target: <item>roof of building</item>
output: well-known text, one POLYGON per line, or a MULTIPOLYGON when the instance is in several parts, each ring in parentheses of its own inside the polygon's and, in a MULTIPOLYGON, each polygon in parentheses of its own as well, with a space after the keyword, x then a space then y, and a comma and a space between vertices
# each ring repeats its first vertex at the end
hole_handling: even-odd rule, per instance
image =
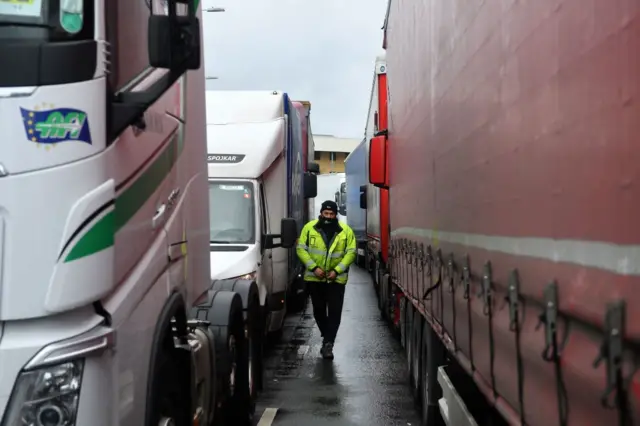
POLYGON ((342 138, 329 135, 323 135, 313 134, 314 146, 314 150, 317 152, 342 152, 349 153, 353 151, 362 140, 359 138, 342 138))

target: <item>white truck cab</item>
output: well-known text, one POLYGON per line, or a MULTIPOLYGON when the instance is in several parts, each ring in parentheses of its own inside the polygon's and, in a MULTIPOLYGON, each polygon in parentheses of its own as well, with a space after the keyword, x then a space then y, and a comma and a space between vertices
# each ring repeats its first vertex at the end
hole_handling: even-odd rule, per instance
POLYGON ((302 163, 303 153, 301 119, 286 93, 278 91, 207 91, 207 117, 209 201, 217 209, 211 209, 210 224, 211 279, 245 278, 255 280, 259 288, 260 302, 264 312, 267 332, 280 331, 287 308, 287 299, 296 295, 301 266, 295 253, 295 247, 283 247, 278 241, 283 233, 293 233, 284 239, 296 238, 303 225, 306 199, 316 196, 316 174, 306 173, 302 163))
POLYGON ((206 162, 205 81, 201 58, 201 6, 199 0, 1 0, 0 5, 0 122, 4 137, 0 149, 0 426, 108 426, 209 425, 223 417, 228 424, 249 425, 252 420, 259 370, 255 327, 258 297, 255 282, 241 279, 232 290, 211 279, 208 249, 209 211, 206 162))

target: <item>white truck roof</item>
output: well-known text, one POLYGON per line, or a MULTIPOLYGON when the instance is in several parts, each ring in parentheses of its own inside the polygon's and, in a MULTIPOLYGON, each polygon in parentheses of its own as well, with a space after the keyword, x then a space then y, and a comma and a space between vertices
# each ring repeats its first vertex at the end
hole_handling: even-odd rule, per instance
POLYGON ((285 94, 279 91, 206 91, 208 174, 210 178, 257 178, 263 174, 285 149, 286 122, 284 118, 285 112, 285 94))

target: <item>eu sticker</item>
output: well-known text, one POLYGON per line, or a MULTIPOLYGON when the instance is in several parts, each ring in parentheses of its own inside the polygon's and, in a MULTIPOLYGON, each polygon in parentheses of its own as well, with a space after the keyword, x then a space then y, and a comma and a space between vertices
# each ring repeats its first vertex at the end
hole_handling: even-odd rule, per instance
POLYGON ((20 108, 26 134, 27 138, 32 142, 39 144, 53 145, 67 141, 74 141, 92 144, 88 118, 86 112, 71 108, 64 108, 42 109, 36 108, 32 110, 20 108))

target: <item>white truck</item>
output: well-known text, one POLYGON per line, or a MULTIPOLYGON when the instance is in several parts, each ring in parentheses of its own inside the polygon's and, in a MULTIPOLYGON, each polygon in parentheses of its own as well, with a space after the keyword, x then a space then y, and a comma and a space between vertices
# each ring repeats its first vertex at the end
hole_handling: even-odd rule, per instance
POLYGON ((255 408, 244 314, 247 309, 247 293, 211 289, 208 247, 209 212, 206 155, 205 88, 201 56, 201 10, 198 0, 183 1, 79 0, 1 0, 0 9, 0 121, 4 136, 0 152, 0 417, 2 426, 103 426, 210 425, 223 417, 231 424, 249 424, 255 408))
POLYGON ((338 211, 340 215, 346 218, 347 214, 347 208, 346 185, 346 173, 340 173, 339 185, 335 193, 335 201, 338 206, 338 211))
MULTIPOLYGON (((335 201, 338 205, 338 219, 342 222, 346 222, 346 209, 341 208, 341 202, 340 189, 345 179, 345 173, 325 173, 317 175, 317 194, 314 205, 314 218, 317 218, 320 214, 320 209, 323 202, 329 200, 335 201)), ((343 199, 346 200, 346 195, 343 199)))
MULTIPOLYGON (((301 128, 301 118, 286 93, 279 91, 207 91, 207 112, 209 199, 211 207, 210 242, 212 280, 226 280, 226 288, 231 288, 236 279, 253 280, 257 285, 259 304, 254 313, 263 331, 261 338, 270 333, 280 334, 290 298, 307 300, 299 281, 303 269, 291 245, 284 245, 278 239, 286 232, 285 240, 296 239, 304 223, 305 200, 316 196, 316 175, 303 170, 303 142, 301 128)), ((255 336, 254 340, 256 347, 262 343, 255 336)), ((257 347, 255 360, 260 360, 259 351, 257 347)))

